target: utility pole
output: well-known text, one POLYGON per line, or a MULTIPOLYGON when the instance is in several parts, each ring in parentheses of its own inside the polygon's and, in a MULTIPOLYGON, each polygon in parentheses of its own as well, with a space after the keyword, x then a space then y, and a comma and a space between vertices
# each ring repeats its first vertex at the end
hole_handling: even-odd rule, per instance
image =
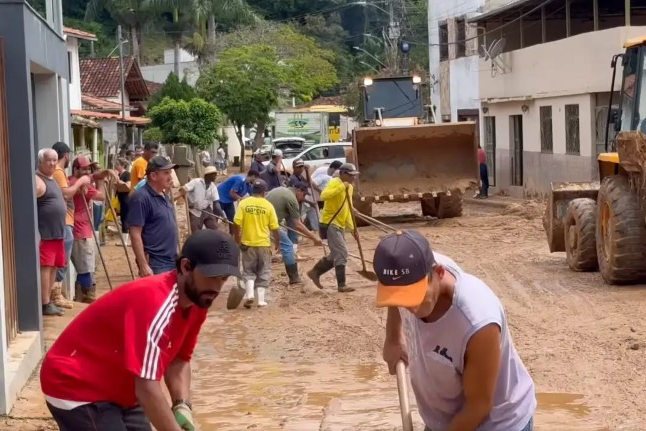
POLYGON ((400 26, 399 13, 396 17, 395 6, 395 0, 388 0, 388 10, 389 18, 388 35, 389 45, 388 60, 392 73, 396 74, 399 72, 398 57, 398 50, 400 35, 401 37, 399 24, 400 26))
POLYGON ((121 100, 121 107, 122 119, 125 118, 125 82, 124 71, 123 50, 122 29, 121 25, 118 25, 117 30, 118 47, 119 51, 120 71, 121 100))

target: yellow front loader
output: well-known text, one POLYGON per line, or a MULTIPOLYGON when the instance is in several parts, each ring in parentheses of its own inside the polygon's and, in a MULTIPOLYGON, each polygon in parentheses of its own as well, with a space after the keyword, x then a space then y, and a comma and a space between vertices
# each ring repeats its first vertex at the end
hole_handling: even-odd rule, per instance
POLYGON ((646 148, 646 73, 646 37, 624 43, 625 52, 614 56, 611 64, 613 69, 611 95, 613 91, 618 62, 623 66, 620 94, 619 109, 613 113, 611 96, 606 134, 606 152, 598 155, 599 182, 565 182, 553 183, 543 221, 547 236, 550 252, 565 252, 569 267, 575 271, 594 271, 598 269, 606 283, 620 285, 646 283, 646 148), (613 114, 616 134, 614 144, 608 139, 610 121, 613 114))

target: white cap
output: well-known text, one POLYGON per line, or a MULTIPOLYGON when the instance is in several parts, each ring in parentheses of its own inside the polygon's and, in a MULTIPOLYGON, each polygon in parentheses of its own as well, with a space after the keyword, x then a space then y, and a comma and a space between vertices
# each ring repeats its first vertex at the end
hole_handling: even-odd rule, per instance
POLYGON ((283 152, 279 149, 274 149, 272 152, 272 156, 282 156, 283 154, 283 152))

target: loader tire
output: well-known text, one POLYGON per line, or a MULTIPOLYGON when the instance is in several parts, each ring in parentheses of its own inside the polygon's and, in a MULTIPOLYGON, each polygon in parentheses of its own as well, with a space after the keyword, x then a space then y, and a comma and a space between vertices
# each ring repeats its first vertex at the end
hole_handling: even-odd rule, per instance
POLYGON ((568 205, 567 211, 564 220, 564 236, 566 252, 566 256, 569 267, 574 271, 582 272, 596 270, 598 266, 596 239, 596 203, 593 199, 585 198, 579 198, 571 201, 568 205))
POLYGON ((426 216, 435 217, 439 219, 453 218, 462 216, 463 206, 463 198, 462 194, 456 194, 446 195, 443 194, 433 198, 423 199, 421 201, 422 216, 426 216))
POLYGON ((612 285, 622 285, 635 284, 646 281, 646 224, 643 211, 640 207, 638 195, 632 190, 628 178, 623 175, 615 175, 606 178, 602 181, 597 200, 597 218, 596 229, 598 264, 602 276, 605 282, 612 285))
MULTIPOLYGON (((372 203, 370 202, 361 201, 358 199, 353 199, 353 206, 355 210, 369 217, 372 217, 372 203)), ((363 227, 370 225, 358 217, 355 216, 355 221, 358 227, 363 227)))

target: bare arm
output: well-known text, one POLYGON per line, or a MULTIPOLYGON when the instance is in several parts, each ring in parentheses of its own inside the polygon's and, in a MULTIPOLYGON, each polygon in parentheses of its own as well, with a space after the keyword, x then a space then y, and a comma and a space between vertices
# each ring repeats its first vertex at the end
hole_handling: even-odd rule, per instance
POLYGON ((386 330, 386 341, 390 342, 394 342, 401 343, 403 339, 402 322, 400 313, 398 307, 390 307, 387 309, 386 330))
POLYGON ((129 229, 131 244, 135 254, 137 264, 139 268, 140 276, 143 274, 147 275, 151 275, 152 273, 146 259, 142 237, 142 226, 134 226, 130 225, 129 229))
POLYGON ((35 193, 37 198, 38 198, 42 197, 45 193, 46 191, 46 187, 44 182, 41 178, 36 175, 35 178, 35 193))
POLYGON ((496 384, 498 379, 501 357, 500 345, 501 341, 500 327, 496 324, 490 324, 477 331, 468 342, 465 355, 465 365, 462 379, 465 401, 461 410, 453 419, 448 429, 450 431, 475 431, 491 412, 496 384))
POLYGON ((172 401, 179 400, 189 400, 191 373, 190 363, 181 359, 175 359, 170 365, 167 370, 164 377, 172 401))
POLYGON ((273 237, 275 250, 279 250, 280 241, 279 230, 275 229, 277 230, 271 230, 271 233, 273 237))
POLYGON ((173 413, 162 391, 161 382, 154 380, 149 380, 137 377, 135 384, 135 389, 137 398, 141 405, 145 414, 157 431, 182 431, 176 421, 173 413))

